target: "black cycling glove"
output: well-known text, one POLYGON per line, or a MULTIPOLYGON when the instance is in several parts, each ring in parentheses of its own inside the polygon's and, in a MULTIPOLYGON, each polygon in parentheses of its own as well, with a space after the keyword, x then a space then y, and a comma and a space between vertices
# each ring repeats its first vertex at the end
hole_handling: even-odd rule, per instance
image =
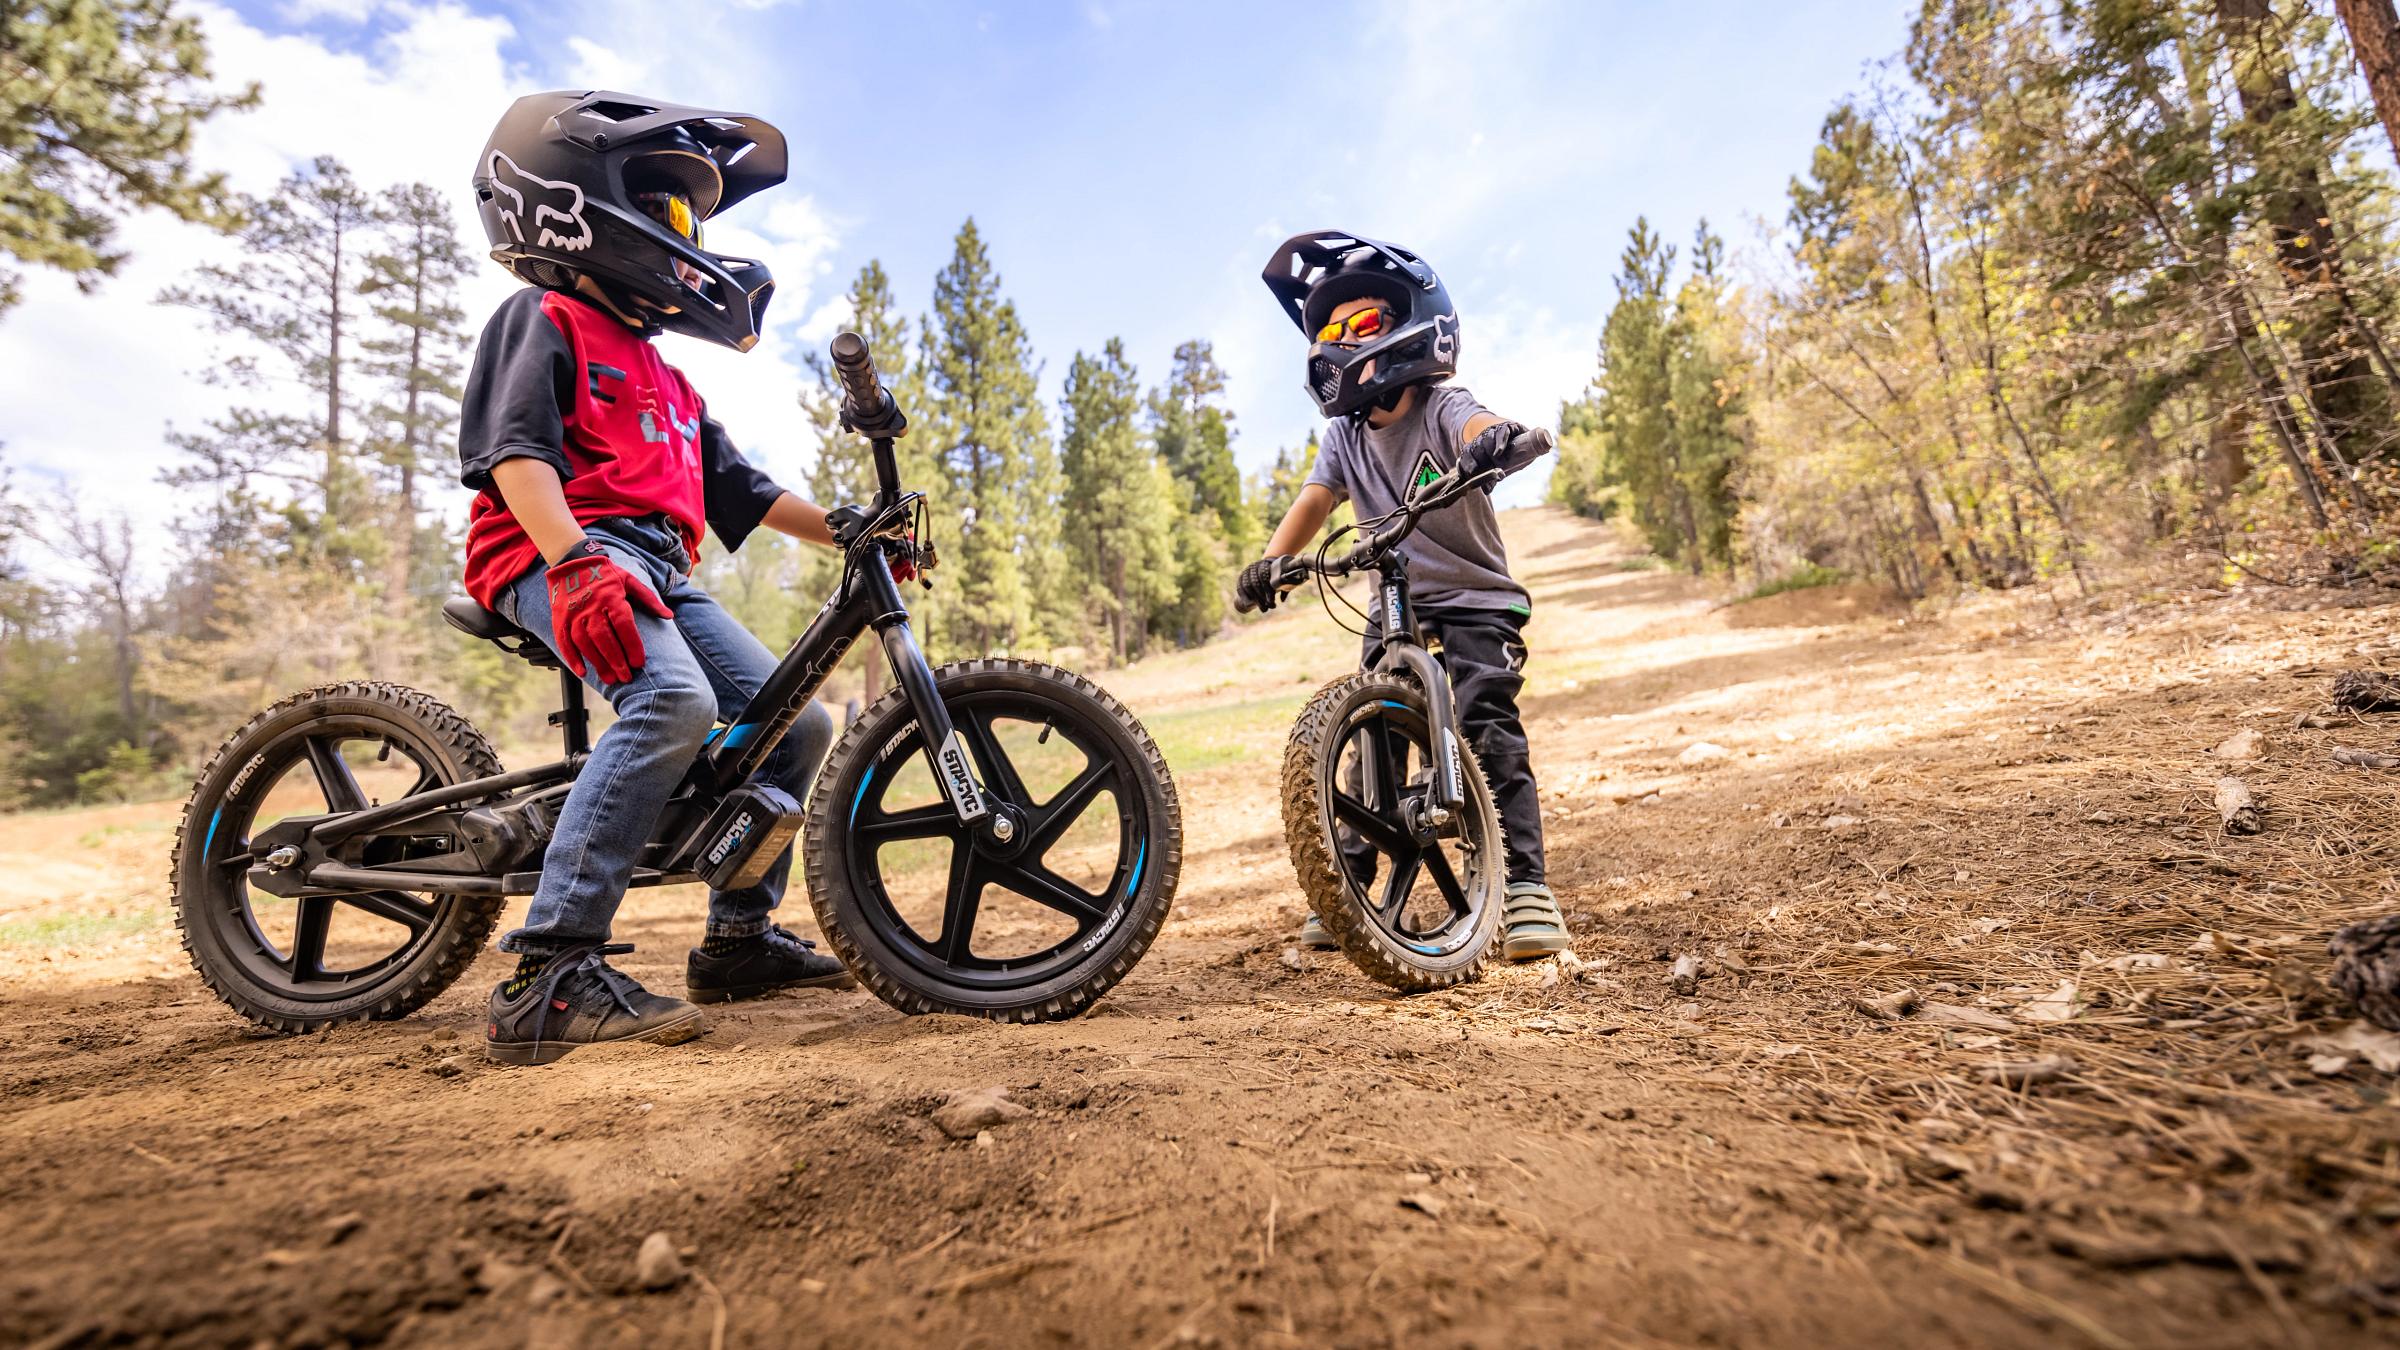
POLYGON ((1237 598, 1259 612, 1271 611, 1280 599, 1278 581, 1293 560, 1289 555, 1273 555, 1247 564, 1238 578, 1235 590, 1237 598))
MULTIPOLYGON (((1458 471, 1462 478, 1472 478, 1496 469, 1505 471, 1509 469, 1508 459, 1510 448, 1517 437, 1527 434, 1527 428, 1515 422, 1501 421, 1487 428, 1460 451, 1458 471)), ((1496 481, 1482 485, 1488 493, 1497 483, 1496 481)))

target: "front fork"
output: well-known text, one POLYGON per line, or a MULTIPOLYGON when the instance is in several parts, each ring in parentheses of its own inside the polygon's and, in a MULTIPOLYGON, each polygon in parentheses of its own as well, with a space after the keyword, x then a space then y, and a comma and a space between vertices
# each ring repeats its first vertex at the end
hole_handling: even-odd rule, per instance
POLYGON ((769 722, 735 724, 711 756, 718 791, 730 790, 754 774, 863 628, 873 627, 924 735, 927 763, 961 824, 1003 829, 1014 823, 994 816, 988 796, 973 774, 973 761, 936 688, 931 667, 914 638, 907 609, 880 545, 852 571, 851 587, 823 609, 793 645, 802 660, 788 660, 753 701, 752 707, 778 709, 769 722))
POLYGON ((1454 701, 1446 671, 1438 659, 1426 648, 1410 594, 1404 556, 1395 550, 1379 566, 1378 616, 1386 638, 1377 669, 1389 672, 1405 670, 1425 691, 1433 780, 1425 824, 1440 833, 1453 828, 1466 803, 1454 701))

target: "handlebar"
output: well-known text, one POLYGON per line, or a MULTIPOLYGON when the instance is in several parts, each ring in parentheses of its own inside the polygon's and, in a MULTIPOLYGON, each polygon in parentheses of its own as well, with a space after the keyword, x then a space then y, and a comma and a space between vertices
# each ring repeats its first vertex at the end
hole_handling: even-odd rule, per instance
MULTIPOLYGON (((1493 468, 1467 479, 1454 470, 1410 493, 1401 506, 1341 557, 1303 556, 1287 558, 1274 581, 1278 592, 1289 592, 1313 573, 1336 579, 1376 566, 1393 547, 1415 532, 1423 516, 1450 505, 1472 491, 1498 481, 1505 471, 1493 468)), ((1253 608, 1237 595, 1235 602, 1236 611, 1248 613, 1253 608)))
POLYGON ((890 394, 881 385, 867 342, 856 332, 844 331, 833 337, 829 349, 834 371, 845 392, 842 421, 851 429, 870 438, 885 439, 904 433, 907 423, 890 394))

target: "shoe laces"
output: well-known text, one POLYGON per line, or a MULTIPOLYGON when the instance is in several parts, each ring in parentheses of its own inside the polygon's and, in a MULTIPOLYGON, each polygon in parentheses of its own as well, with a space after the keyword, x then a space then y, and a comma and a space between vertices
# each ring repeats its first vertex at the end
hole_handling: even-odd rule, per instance
POLYGON ((628 1016, 638 1016, 629 995, 640 990, 638 982, 607 964, 607 957, 634 952, 634 943, 619 943, 567 949, 554 958, 536 982, 542 1003, 535 1029, 535 1039, 542 1039, 550 1015, 561 1001, 573 1006, 593 1006, 594 994, 602 994, 628 1016))
POLYGON ((769 946, 781 945, 798 947, 803 955, 813 953, 818 945, 814 941, 800 937, 779 925, 773 925, 761 936, 769 946))

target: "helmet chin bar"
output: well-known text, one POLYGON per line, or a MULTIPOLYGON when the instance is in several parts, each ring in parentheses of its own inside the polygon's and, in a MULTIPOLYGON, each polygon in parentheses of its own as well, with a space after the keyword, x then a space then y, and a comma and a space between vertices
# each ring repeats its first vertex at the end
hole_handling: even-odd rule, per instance
POLYGON ((1306 387, 1324 417, 1362 416, 1371 411, 1391 409, 1412 385, 1449 379, 1449 370, 1429 371, 1423 359, 1396 359, 1423 345, 1429 349, 1437 334, 1437 322, 1431 320, 1399 329, 1387 339, 1358 347, 1335 343, 1314 343, 1308 354, 1306 387))

